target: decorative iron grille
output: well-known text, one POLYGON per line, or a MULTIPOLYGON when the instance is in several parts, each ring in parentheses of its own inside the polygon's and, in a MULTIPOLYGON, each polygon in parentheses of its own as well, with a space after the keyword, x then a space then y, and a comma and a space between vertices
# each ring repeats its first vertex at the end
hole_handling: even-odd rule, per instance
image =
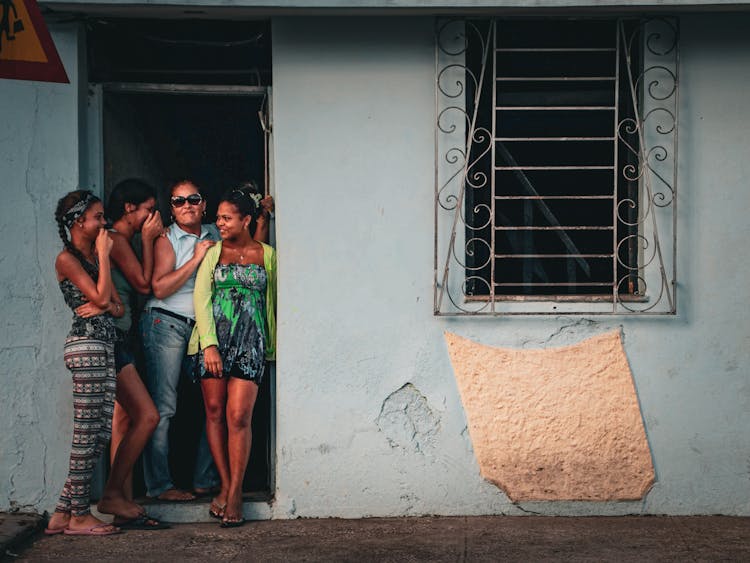
POLYGON ((678 23, 672 18, 551 20, 453 19, 436 22, 436 87, 435 314, 676 314, 676 222, 678 79, 678 23))

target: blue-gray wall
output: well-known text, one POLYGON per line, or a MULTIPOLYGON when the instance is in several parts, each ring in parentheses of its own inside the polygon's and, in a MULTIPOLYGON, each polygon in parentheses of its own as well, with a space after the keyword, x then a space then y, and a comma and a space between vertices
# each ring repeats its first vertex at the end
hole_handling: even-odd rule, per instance
POLYGON ((0 435, 0 510, 15 507, 41 511, 52 507, 66 475, 72 425, 72 390, 62 360, 62 345, 72 317, 61 298, 54 273, 54 260, 61 247, 54 216, 57 198, 79 184, 78 27, 64 26, 53 30, 53 38, 71 81, 70 85, 0 80, 0 234, 5 243, 0 255, 0 302, 4 303, 0 327, 0 386, 2 390, 1 427, 7 430, 0 435))
MULTIPOLYGON (((678 316, 661 318, 433 318, 434 70, 433 20, 428 17, 273 19, 273 161, 279 257, 279 341, 277 371, 276 499, 270 513, 275 517, 510 513, 541 512, 546 514, 697 513, 750 514, 750 332, 745 284, 750 275, 747 246, 750 115, 750 15, 706 15, 681 17, 681 89, 678 206, 678 316), (564 345, 621 326, 655 464, 657 482, 642 503, 528 503, 517 506, 479 476, 442 334, 445 329, 490 345, 537 347, 564 345)), ((57 197, 78 183, 78 87, 2 81, 0 85, 2 228, 8 243, 2 255, 4 319, 0 344, 0 383, 5 391, 0 422, 6 430, 0 438, 0 510, 15 504, 38 510, 51 509, 65 475, 71 414, 69 381, 60 352, 69 317, 56 286, 52 264, 59 245, 51 214, 57 197)), ((78 76, 76 28, 56 28, 54 36, 70 78, 78 76)))

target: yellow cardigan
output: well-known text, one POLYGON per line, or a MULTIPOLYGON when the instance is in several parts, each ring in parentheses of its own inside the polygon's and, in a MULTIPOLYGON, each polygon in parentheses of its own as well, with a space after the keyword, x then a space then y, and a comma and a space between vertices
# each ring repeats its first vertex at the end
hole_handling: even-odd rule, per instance
MULTIPOLYGON (((197 271, 193 297, 195 309, 196 324, 193 330, 188 347, 188 355, 197 354, 199 350, 218 344, 212 305, 213 281, 213 273, 220 256, 222 244, 220 240, 211 248, 207 252, 197 271)), ((275 319, 276 279, 276 253, 272 246, 262 243, 264 253, 264 266, 267 277, 266 302, 266 314, 268 341, 266 345, 266 359, 271 360, 275 359, 276 324, 275 319)))

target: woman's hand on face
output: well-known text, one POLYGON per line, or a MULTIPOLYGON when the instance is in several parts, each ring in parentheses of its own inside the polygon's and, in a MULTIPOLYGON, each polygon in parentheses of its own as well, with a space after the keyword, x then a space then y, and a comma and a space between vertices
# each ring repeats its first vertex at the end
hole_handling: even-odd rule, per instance
POLYGON ((223 367, 221 358, 216 345, 210 346, 204 349, 204 364, 207 371, 217 377, 221 377, 223 367))
POLYGON ((206 254, 209 248, 215 245, 215 242, 210 240, 204 240, 196 243, 194 249, 194 256, 197 260, 202 261, 206 254))
POLYGON ((109 255, 113 245, 113 241, 106 229, 102 227, 99 231, 95 242, 95 246, 98 256, 100 257, 109 255))
POLYGON ((75 313, 80 317, 85 318, 89 318, 103 314, 107 310, 96 306, 92 303, 88 302, 80 306, 75 309, 75 313))
POLYGON ((141 231, 142 240, 150 241, 154 240, 163 233, 164 229, 160 214, 158 210, 156 210, 144 221, 141 231))

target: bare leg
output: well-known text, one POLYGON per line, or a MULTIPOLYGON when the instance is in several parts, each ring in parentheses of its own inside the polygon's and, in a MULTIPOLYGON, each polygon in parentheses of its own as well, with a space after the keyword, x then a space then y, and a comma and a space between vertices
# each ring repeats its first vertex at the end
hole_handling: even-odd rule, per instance
POLYGON ((251 425, 252 415, 259 387, 254 382, 231 377, 228 384, 226 415, 228 432, 228 448, 230 472, 230 482, 225 520, 239 520, 243 517, 242 508, 242 485, 249 458, 252 438, 251 425))
POLYGON ((158 424, 159 416, 154 404, 133 365, 128 363, 120 372, 117 379, 117 401, 127 414, 130 420, 130 424, 126 433, 122 436, 113 461, 109 478, 103 492, 102 498, 97 505, 100 512, 112 514, 126 518, 133 518, 142 513, 142 508, 128 499, 125 493, 126 482, 132 474, 133 465, 142 451, 148 439, 158 424))
POLYGON ((206 416, 206 428, 208 444, 221 480, 221 490, 213 500, 211 509, 220 515, 227 502, 230 484, 230 478, 229 459, 227 447, 227 423, 226 419, 227 387, 227 378, 207 378, 201 380, 206 416))
POLYGON ((56 511, 50 516, 47 527, 51 530, 60 529, 66 528, 69 524, 72 515, 68 512, 64 512, 56 511))
MULTIPOLYGON (((120 403, 116 401, 115 405, 112 424, 112 435, 110 447, 110 466, 114 465, 116 454, 120 444, 130 428, 131 420, 127 413, 120 403)), ((132 470, 126 478, 122 493, 126 500, 133 501, 132 488, 132 470)))

